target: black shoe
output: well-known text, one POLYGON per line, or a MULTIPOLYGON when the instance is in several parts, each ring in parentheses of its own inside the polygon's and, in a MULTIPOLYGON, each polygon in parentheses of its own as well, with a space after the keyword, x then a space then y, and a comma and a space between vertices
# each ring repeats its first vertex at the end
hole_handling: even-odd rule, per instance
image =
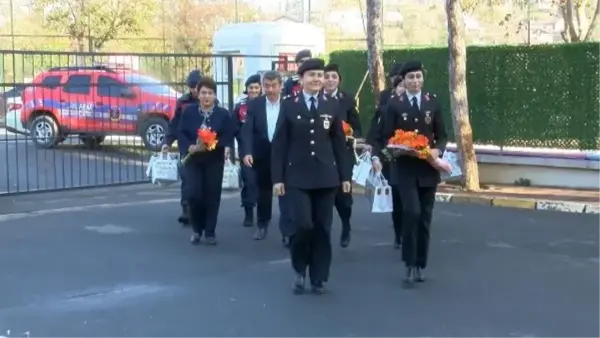
POLYGON ((190 238, 190 242, 192 245, 196 245, 200 244, 201 240, 201 234, 195 233, 193 233, 190 238))
POLYGON ((254 208, 250 207, 244 207, 245 215, 244 221, 243 222, 243 226, 246 227, 253 227, 254 225, 254 208))
POLYGON ((416 282, 421 283, 425 282, 426 280, 425 276, 421 268, 415 268, 414 271, 414 278, 416 282))
POLYGON ((284 247, 289 249, 290 245, 290 242, 289 237, 285 236, 282 236, 282 244, 284 247))
POLYGON ((320 295, 325 293, 325 289, 322 282, 311 282, 311 289, 312 293, 318 294, 320 295))
POLYGON ((178 217, 178 222, 181 223, 182 226, 185 227, 189 226, 189 219, 187 215, 183 214, 178 217))
POLYGON ((257 228, 255 233, 254 235, 254 239, 257 240, 262 240, 266 238, 267 234, 267 228, 265 227, 260 227, 258 228, 257 228))
POLYGON ((215 236, 205 236, 206 245, 214 246, 217 245, 217 241, 215 236))
POLYGON ((344 248, 348 247, 350 243, 351 239, 351 235, 349 230, 343 230, 341 235, 340 242, 341 247, 344 248))
POLYGON ((404 280, 403 281, 403 287, 406 288, 412 288, 414 285, 415 279, 414 275, 414 271, 415 269, 411 267, 407 267, 406 270, 406 275, 404 280))
POLYGON ((402 244, 402 242, 401 237, 396 237, 394 243, 394 248, 396 249, 400 249, 402 244))
POLYGON ((293 292, 296 294, 302 294, 305 290, 305 280, 304 276, 300 274, 296 274, 295 279, 293 285, 293 292))

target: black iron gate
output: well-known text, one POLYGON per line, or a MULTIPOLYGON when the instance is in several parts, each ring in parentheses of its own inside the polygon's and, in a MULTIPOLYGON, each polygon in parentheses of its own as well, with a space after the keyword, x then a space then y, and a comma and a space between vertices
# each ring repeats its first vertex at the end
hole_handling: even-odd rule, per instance
POLYGON ((204 74, 214 78, 218 88, 217 99, 227 108, 232 109, 236 96, 242 92, 245 77, 250 75, 244 66, 249 60, 260 61, 267 70, 277 57, 246 56, 233 53, 224 55, 83 53, 32 51, 0 51, 0 162, 0 195, 39 191, 147 182, 146 169, 148 159, 161 144, 165 134, 168 120, 174 109, 177 98, 186 91, 185 80, 190 69, 198 69, 204 74))

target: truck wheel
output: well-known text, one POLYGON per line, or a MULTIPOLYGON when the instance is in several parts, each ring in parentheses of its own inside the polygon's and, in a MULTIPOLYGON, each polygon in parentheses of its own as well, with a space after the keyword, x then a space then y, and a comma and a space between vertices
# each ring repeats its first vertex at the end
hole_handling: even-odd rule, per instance
POLYGON ((30 125, 30 136, 32 140, 36 147, 45 149, 49 149, 55 146, 60 140, 59 129, 58 125, 54 118, 48 115, 41 115, 34 118, 30 125))
POLYGON ((163 118, 157 117, 150 117, 142 123, 142 127, 140 129, 140 135, 143 141, 146 148, 152 151, 160 151, 165 139, 168 128, 168 121, 163 118))

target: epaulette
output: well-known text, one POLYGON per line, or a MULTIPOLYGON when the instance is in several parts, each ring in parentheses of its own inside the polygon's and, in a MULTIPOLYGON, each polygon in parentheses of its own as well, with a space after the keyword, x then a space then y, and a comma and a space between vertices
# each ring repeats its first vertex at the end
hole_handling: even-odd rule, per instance
POLYGON ((436 95, 435 94, 430 92, 426 92, 424 95, 425 100, 428 101, 430 100, 430 97, 436 98, 436 95))
POLYGON ((296 95, 288 94, 290 95, 285 95, 283 98, 283 100, 287 100, 291 99, 295 97, 297 97, 297 95, 296 95))
POLYGON ((294 81, 298 81, 300 79, 299 75, 295 74, 291 76, 291 79, 294 81))

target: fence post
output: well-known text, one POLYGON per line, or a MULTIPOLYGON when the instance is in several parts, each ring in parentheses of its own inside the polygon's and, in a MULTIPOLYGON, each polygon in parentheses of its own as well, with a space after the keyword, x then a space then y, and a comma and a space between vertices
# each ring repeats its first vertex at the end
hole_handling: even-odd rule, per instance
POLYGON ((227 62, 227 78, 228 96, 227 101, 228 99, 228 108, 230 112, 233 112, 234 106, 233 80, 234 74, 234 70, 233 57, 232 55, 228 55, 226 56, 227 62))

